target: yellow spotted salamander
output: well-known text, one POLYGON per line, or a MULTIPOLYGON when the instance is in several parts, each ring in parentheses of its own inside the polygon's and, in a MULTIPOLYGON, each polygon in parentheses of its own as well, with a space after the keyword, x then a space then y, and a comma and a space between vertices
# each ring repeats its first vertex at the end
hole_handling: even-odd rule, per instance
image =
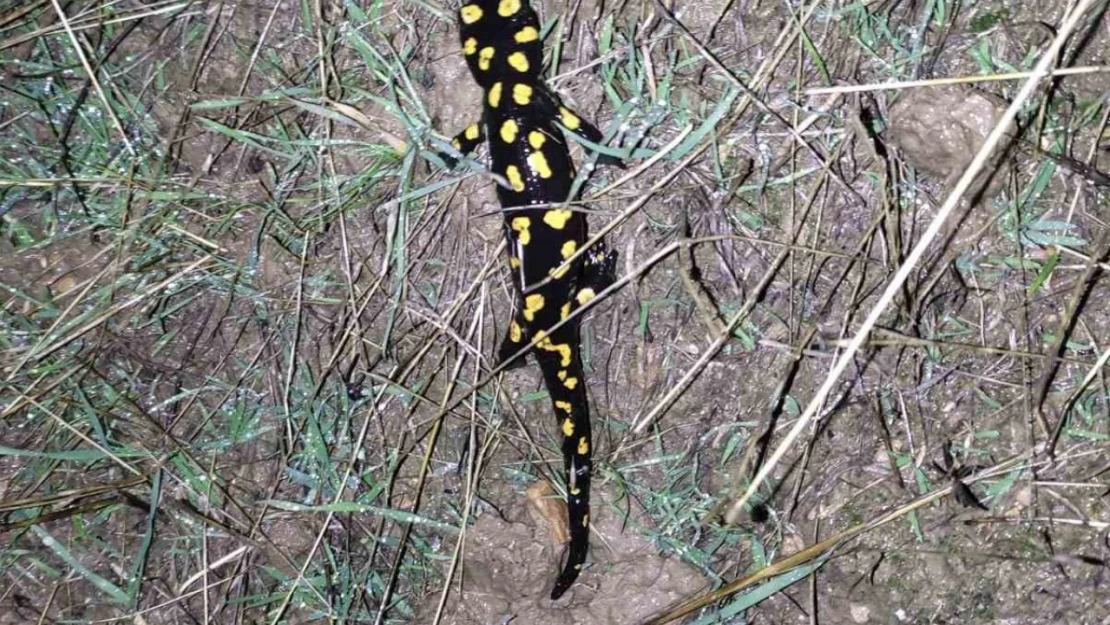
POLYGON ((567 108, 547 89, 541 77, 543 51, 537 14, 526 0, 471 0, 458 10, 462 50, 472 75, 484 91, 483 121, 469 126, 451 142, 458 151, 467 155, 488 137, 493 172, 503 178, 496 190, 504 212, 513 281, 521 299, 499 351, 501 363, 530 345, 543 373, 561 432, 571 539, 568 559, 550 595, 556 600, 574 583, 584 564, 588 550, 591 455, 592 442, 588 402, 579 345, 579 323, 575 319, 554 330, 549 329, 612 283, 615 254, 595 247, 568 265, 563 265, 588 239, 585 214, 560 205, 573 198, 569 198, 576 171, 560 126, 597 144, 603 141, 600 131, 567 108))

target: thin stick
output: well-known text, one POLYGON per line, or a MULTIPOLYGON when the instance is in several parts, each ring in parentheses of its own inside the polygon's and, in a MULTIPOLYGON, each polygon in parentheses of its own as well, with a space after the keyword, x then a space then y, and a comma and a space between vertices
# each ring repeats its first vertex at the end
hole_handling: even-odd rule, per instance
MULTIPOLYGON (((1033 78, 1035 76, 1042 77, 1046 74, 1039 74, 1035 71, 1029 72, 1017 72, 979 76, 968 76, 906 81, 895 81, 880 83, 871 83, 860 85, 850 85, 816 88, 804 90, 803 94, 809 96, 831 94, 844 94, 888 90, 899 90, 926 87, 984 82, 998 82, 1033 78)), ((1110 66, 1085 66, 1070 68, 1062 68, 1051 71, 1047 75, 1053 77, 1102 73, 1110 72, 1110 66)))

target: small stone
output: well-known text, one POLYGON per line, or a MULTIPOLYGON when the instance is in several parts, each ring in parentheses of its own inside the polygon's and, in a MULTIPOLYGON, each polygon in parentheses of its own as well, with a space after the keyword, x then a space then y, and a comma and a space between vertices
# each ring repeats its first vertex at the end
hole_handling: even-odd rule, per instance
POLYGON ((71 276, 67 275, 58 280, 55 285, 57 294, 65 294, 73 290, 76 286, 76 280, 71 276))
POLYGON ((860 623, 860 624, 869 622, 870 618, 870 608, 865 605, 855 603, 851 603, 849 609, 851 618, 854 623, 860 623))
POLYGON ((1033 493, 1031 487, 1026 486, 1017 490, 1014 496, 1013 505, 1008 508, 1006 512, 1007 516, 1019 516, 1031 507, 1033 500, 1033 493))

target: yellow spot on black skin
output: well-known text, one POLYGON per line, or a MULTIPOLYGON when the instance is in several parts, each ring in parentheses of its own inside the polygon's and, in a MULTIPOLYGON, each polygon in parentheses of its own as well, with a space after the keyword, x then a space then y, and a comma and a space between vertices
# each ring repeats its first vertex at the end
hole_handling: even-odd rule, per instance
POLYGON ((574 496, 580 495, 581 491, 579 488, 575 487, 570 489, 570 494, 574 496))
POLYGON ((509 260, 510 267, 513 269, 519 269, 521 265, 520 259, 515 256, 511 256, 509 260))
POLYGON ((464 42, 463 49, 464 54, 468 56, 475 54, 477 51, 477 47, 478 43, 476 38, 470 37, 464 42))
POLYGON ((521 342, 523 336, 523 332, 519 324, 514 320, 510 324, 510 338, 512 342, 517 343, 521 342))
POLYGON ((485 47, 480 50, 478 64, 480 70, 489 71, 491 62, 495 54, 495 49, 492 47, 485 47))
POLYGON ((515 14, 520 10, 521 6, 520 0, 501 0, 499 4, 498 13, 501 17, 510 17, 515 14))
MULTIPOLYGON (((564 381, 564 385, 569 389, 574 390, 578 384, 578 379, 575 377, 569 377, 564 381)), ((581 451, 578 453, 586 453, 581 451)))
POLYGON ((559 112, 561 120, 563 123, 569 130, 576 131, 581 127, 581 120, 575 114, 565 107, 560 107, 559 112))
POLYGON ((592 288, 583 288, 577 294, 576 298, 580 305, 584 305, 597 296, 595 292, 592 288))
POLYGON ((553 173, 543 153, 539 151, 528 154, 527 161, 531 170, 543 179, 550 179, 553 173))
POLYGON ((561 254, 563 259, 569 259, 577 250, 577 243, 574 239, 566 241, 561 248, 561 254))
POLYGON ((500 129, 500 136, 504 142, 510 144, 515 142, 519 129, 517 122, 510 118, 503 123, 500 129))
POLYGON ((529 104, 533 93, 533 87, 527 84, 522 83, 518 83, 513 86, 512 96, 515 103, 522 106, 529 104))
MULTIPOLYGON (((525 187, 519 168, 515 165, 508 165, 506 169, 506 176, 513 190, 517 192, 522 192, 525 187)), ((527 245, 528 243, 522 236, 521 241, 522 245, 527 245)))
POLYGON ((514 35, 514 39, 516 42, 521 44, 534 42, 539 39, 539 32, 534 26, 526 26, 514 35))
POLYGON ((553 345, 551 351, 557 351, 561 356, 561 366, 566 367, 570 366, 572 359, 572 350, 568 344, 556 344, 558 345, 553 345))
POLYGON ((571 210, 567 209, 554 209, 546 212, 543 219, 545 223, 554 229, 558 230, 562 230, 573 214, 571 210))
MULTIPOLYGON (((567 302, 561 307, 560 316, 561 319, 566 319, 570 315, 571 309, 571 303, 567 302)), ((559 373, 564 374, 559 378, 564 380, 566 372, 562 371, 559 373)))
POLYGON ((534 150, 540 150, 546 141, 546 136, 542 133, 538 131, 531 131, 528 135, 529 143, 534 150))
POLYGON ((487 99, 490 106, 496 109, 500 103, 503 86, 501 82, 496 82, 490 88, 487 99))
POLYGON ((557 373, 557 377, 561 380, 565 380, 568 374, 569 373, 565 370, 561 370, 557 373))
POLYGON ((529 71, 529 63, 527 57, 524 53, 518 51, 510 54, 507 60, 510 66, 518 72, 525 73, 529 71))
POLYGON ((476 124, 471 124, 465 128, 464 133, 465 138, 472 141, 478 139, 480 135, 480 127, 476 124))
POLYGON ((464 6, 460 9, 460 15, 461 19, 464 24, 472 24, 480 20, 483 15, 482 9, 476 5, 471 4, 464 6))
POLYGON ((543 309, 545 304, 545 297, 541 294, 536 293, 528 295, 525 299, 525 307, 523 313, 524 316, 527 321, 534 321, 535 313, 543 309))
POLYGON ((586 455, 589 451, 589 446, 588 441, 586 437, 580 437, 578 444, 577 451, 578 455, 586 455))
POLYGON ((530 241, 530 230, 531 220, 527 217, 516 217, 511 221, 510 226, 512 230, 518 233, 517 239, 521 244, 526 246, 530 241))
POLYGON ((457 138, 453 139, 452 138, 451 144, 456 150, 460 151, 462 150, 462 146, 460 142, 457 138))
POLYGON ((582 523, 582 527, 587 527, 589 523, 589 515, 587 514, 583 516, 582 523))
POLYGON ((546 337, 546 332, 543 330, 538 330, 533 334, 532 342, 538 347, 542 349, 548 350, 550 345, 550 339, 546 337))
MULTIPOLYGON (((562 423, 562 430, 565 436, 569 437, 573 436, 574 432, 574 422, 569 418, 565 418, 562 423)), ((567 410, 569 413, 569 408, 570 404, 566 402, 557 402, 556 405, 560 403, 566 404, 568 406, 567 410)))

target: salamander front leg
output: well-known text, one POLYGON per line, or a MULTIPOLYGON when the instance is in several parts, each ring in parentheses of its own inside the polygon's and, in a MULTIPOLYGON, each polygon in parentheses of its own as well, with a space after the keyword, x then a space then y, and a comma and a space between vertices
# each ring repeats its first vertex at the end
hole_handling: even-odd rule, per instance
MULTIPOLYGON (((451 143, 453 147, 465 156, 473 152, 485 139, 483 127, 482 123, 472 123, 452 139, 451 143)), ((440 153, 440 157, 443 158, 448 167, 453 168, 457 165, 458 159, 446 153, 440 153)))
MULTIPOLYGON (((544 113, 557 119, 566 129, 591 142, 602 145, 605 138, 597 127, 560 102, 557 96, 545 89, 541 94, 541 104, 544 109, 544 113)), ((624 168, 623 162, 618 158, 599 153, 597 162, 602 165, 615 166, 624 168)))
MULTIPOLYGON (((558 108, 558 120, 569 130, 591 142, 601 145, 604 138, 601 132, 592 124, 561 104, 558 108)), ((614 166, 624 169, 625 165, 619 158, 605 154, 599 153, 597 159, 597 164, 608 166, 614 166)))

